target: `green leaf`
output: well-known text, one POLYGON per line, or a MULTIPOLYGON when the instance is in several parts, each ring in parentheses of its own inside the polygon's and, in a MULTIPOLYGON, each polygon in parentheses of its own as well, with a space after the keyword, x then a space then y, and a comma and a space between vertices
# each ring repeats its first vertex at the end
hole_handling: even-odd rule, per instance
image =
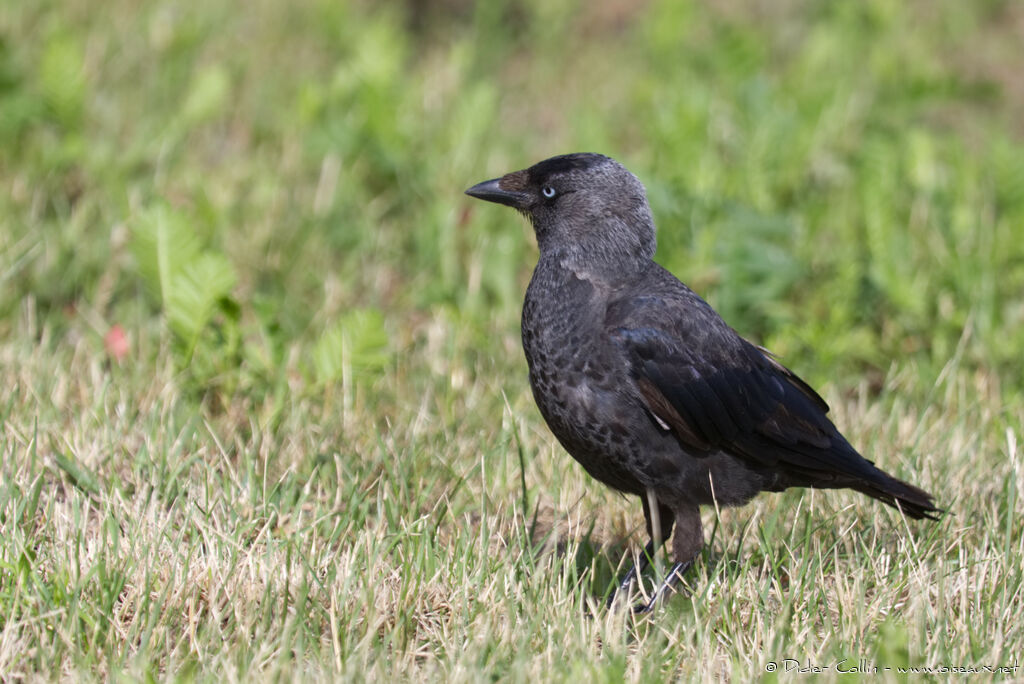
POLYGON ((172 331, 185 343, 187 351, 186 356, 190 358, 200 334, 210 322, 221 300, 228 298, 236 282, 236 275, 233 267, 225 256, 215 253, 203 253, 194 260, 184 265, 181 271, 172 278, 165 307, 168 323, 172 331))
POLYGON ((194 125, 215 117, 227 106, 231 82, 227 69, 220 65, 213 65, 204 69, 196 78, 182 108, 181 119, 189 125, 194 125))
POLYGON ((132 247, 139 270, 147 290, 161 306, 165 307, 171 288, 171 281, 183 269, 184 265, 196 259, 201 249, 200 240, 185 216, 165 203, 161 202, 147 208, 134 223, 132 247))
POLYGON ((58 467, 66 473, 74 486, 86 494, 98 497, 101 493, 101 484, 98 476, 73 456, 66 456, 57 452, 54 457, 58 467))
POLYGON ((73 127, 80 122, 85 95, 84 57, 82 48, 74 38, 66 35, 58 35, 50 39, 41 56, 38 73, 39 87, 45 102, 59 123, 67 127, 73 127))
POLYGON ((379 372, 390 363, 390 345, 382 313, 374 309, 360 309, 349 312, 323 333, 313 350, 313 364, 317 380, 322 383, 342 380, 348 372, 362 374, 379 372))

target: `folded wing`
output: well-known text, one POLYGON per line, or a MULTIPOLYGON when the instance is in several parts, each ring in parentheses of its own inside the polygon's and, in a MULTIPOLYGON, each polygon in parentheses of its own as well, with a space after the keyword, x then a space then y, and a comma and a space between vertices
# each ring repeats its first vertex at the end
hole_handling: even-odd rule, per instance
POLYGON ((747 342, 719 319, 712 309, 687 289, 674 298, 643 296, 616 301, 607 309, 606 332, 626 359, 642 399, 652 416, 673 432, 689 453, 696 455, 721 451, 743 458, 753 466, 781 470, 802 486, 850 487, 901 508, 911 517, 929 517, 936 510, 928 493, 885 474, 857 452, 827 418, 828 404, 810 387, 763 350, 747 342))

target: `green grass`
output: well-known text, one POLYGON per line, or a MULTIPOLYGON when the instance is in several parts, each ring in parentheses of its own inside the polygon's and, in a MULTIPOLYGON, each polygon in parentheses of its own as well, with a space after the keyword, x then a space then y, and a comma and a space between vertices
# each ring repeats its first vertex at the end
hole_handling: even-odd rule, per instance
POLYGON ((0 7, 0 613, 0 679, 623 680, 792 679, 796 672, 767 672, 769 663, 850 667, 1001 667, 1023 659, 1024 425, 1024 152, 1017 6, 1010 2, 722 3, 517 2, 287 3, 30 2, 15 0, 0 7), (519 304, 536 253, 528 227, 511 212, 464 199, 463 188, 555 153, 601 151, 620 159, 646 182, 660 232, 658 259, 709 299, 740 332, 772 349, 824 394, 849 439, 886 470, 931 490, 951 514, 937 524, 915 523, 853 493, 795 491, 762 497, 743 509, 704 512, 707 551, 688 579, 690 590, 647 619, 600 608, 606 591, 644 539, 640 506, 590 481, 552 439, 532 403, 518 337, 519 304), (125 331, 129 349, 116 352, 114 329, 125 331))

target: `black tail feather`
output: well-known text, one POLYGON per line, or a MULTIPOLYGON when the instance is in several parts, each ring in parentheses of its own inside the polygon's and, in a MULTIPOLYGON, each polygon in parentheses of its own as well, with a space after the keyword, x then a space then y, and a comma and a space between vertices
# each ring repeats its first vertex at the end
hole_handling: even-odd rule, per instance
POLYGON ((924 490, 879 471, 881 477, 874 482, 865 482, 853 484, 851 488, 900 510, 907 516, 914 519, 923 519, 938 520, 941 514, 946 511, 935 506, 933 496, 924 490))

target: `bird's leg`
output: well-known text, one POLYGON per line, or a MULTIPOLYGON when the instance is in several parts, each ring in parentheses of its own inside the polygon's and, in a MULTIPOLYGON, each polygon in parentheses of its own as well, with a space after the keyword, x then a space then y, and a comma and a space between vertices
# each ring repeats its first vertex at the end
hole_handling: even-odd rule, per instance
POLYGON ((666 577, 657 588, 647 603, 641 603, 633 607, 633 613, 649 613, 663 597, 673 591, 676 585, 693 564, 703 545, 703 532, 699 509, 696 505, 676 509, 674 518, 675 526, 675 533, 673 537, 673 552, 676 561, 666 577))
POLYGON ((628 592, 633 581, 637 579, 653 560, 658 548, 671 536, 675 520, 675 516, 672 510, 659 502, 652 490, 647 490, 641 498, 647 531, 650 539, 638 561, 632 567, 608 599, 607 606, 610 608, 619 593, 628 592))

